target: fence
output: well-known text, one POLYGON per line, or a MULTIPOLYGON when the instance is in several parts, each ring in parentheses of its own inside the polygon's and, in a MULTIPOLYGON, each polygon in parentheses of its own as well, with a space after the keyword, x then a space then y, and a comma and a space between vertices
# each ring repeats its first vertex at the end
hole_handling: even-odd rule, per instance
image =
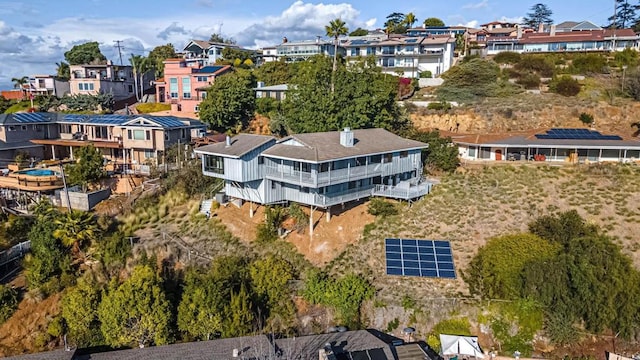
POLYGON ((0 252, 0 266, 10 263, 14 261, 23 257, 30 249, 30 241, 26 241, 18 244, 5 251, 0 252))

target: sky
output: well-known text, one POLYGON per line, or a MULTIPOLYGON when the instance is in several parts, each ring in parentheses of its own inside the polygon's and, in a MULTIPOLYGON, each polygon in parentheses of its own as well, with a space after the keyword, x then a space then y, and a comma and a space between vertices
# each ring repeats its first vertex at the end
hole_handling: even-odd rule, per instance
MULTIPOLYGON (((324 1, 308 0, 54 0, 0 0, 0 89, 12 88, 11 79, 36 74, 55 74, 56 63, 64 60, 64 53, 74 45, 90 41, 99 41, 102 53, 116 64, 120 62, 115 40, 123 41, 122 55, 125 65, 132 53, 145 55, 156 46, 171 43, 180 51, 190 39, 208 39, 212 33, 220 33, 235 40, 242 46, 254 48, 279 44, 285 35, 289 40, 313 39, 325 35, 324 26, 332 19, 341 18, 351 30, 361 27, 371 29, 383 27, 386 16, 393 12, 415 13, 419 25, 426 17, 438 17, 448 25, 463 25, 472 26, 496 20, 516 21, 521 19, 535 2, 516 0, 450 0, 446 1, 406 0, 401 1, 361 0, 324 1)), ((555 22, 588 20, 603 26, 613 11, 614 0, 549 0, 545 2, 552 11, 555 22)))

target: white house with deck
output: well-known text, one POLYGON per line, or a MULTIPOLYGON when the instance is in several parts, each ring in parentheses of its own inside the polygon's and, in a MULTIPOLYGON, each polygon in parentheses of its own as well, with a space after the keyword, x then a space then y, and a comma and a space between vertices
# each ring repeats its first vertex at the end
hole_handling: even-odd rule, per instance
POLYGON ((342 131, 300 134, 295 134, 279 140, 272 136, 239 134, 224 142, 201 147, 195 150, 202 158, 202 170, 205 175, 225 179, 225 194, 231 198, 266 205, 294 202, 311 207, 312 211, 317 208, 324 209, 329 215, 330 207, 373 196, 379 196, 405 200, 413 200, 429 193, 433 184, 423 179, 421 153, 428 145, 424 143, 400 137, 383 129, 371 129, 351 130, 347 128, 342 131))

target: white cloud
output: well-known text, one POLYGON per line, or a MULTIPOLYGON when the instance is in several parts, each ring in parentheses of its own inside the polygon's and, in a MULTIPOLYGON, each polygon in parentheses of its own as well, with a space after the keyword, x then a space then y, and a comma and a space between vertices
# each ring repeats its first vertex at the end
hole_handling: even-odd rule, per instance
POLYGON ((524 21, 524 16, 510 17, 503 16, 498 19, 498 21, 520 24, 524 21))
POLYGON ((486 8, 489 6, 489 1, 487 0, 482 0, 482 1, 474 3, 469 3, 463 6, 462 8, 468 10, 472 10, 486 8))
MULTIPOLYGON (((119 62, 118 52, 114 45, 114 39, 123 41, 123 59, 126 64, 132 52, 138 54, 150 51, 155 46, 170 43, 180 49, 191 39, 207 39, 213 32, 222 32, 222 36, 234 38, 240 45, 254 48, 278 44, 284 36, 292 40, 309 39, 325 35, 325 25, 335 18, 341 18, 351 30, 361 27, 370 28, 375 26, 377 19, 359 20, 360 12, 348 3, 327 4, 323 3, 312 3, 298 0, 279 14, 264 17, 256 16, 239 17, 207 9, 207 5, 213 2, 208 0, 196 0, 202 11, 195 14, 191 12, 177 13, 155 18, 148 16, 137 18, 130 15, 126 16, 105 18, 91 17, 67 17, 48 22, 39 27, 30 26, 26 21, 17 21, 10 26, 0 19, 0 63, 4 69, 0 76, 0 88, 10 87, 10 78, 24 75, 55 73, 55 63, 64 60, 64 53, 74 45, 88 41, 98 41, 104 55, 115 62, 119 62)), ((20 3, 14 1, 9 8, 3 7, 5 12, 20 10, 20 3)))

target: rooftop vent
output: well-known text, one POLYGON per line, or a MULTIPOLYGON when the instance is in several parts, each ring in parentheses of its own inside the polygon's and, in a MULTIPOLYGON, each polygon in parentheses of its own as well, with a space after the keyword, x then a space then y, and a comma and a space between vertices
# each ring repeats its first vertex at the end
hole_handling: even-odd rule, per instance
POLYGON ((225 145, 226 147, 230 147, 231 145, 231 139, 229 135, 227 135, 225 141, 225 145))
POLYGON ((340 132, 340 144, 345 147, 353 147, 354 145, 354 134, 351 130, 350 128, 346 127, 344 130, 340 132))

